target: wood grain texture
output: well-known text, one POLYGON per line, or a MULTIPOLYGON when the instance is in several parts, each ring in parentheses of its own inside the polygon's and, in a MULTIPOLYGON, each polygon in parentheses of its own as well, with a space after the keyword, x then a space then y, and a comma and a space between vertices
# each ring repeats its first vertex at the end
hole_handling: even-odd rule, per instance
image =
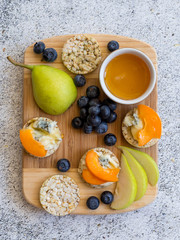
MULTIPOLYGON (((48 115, 40 110, 33 99, 31 79, 31 72, 24 68, 24 93, 23 102, 24 106, 23 119, 24 124, 31 118, 40 116, 49 118, 58 122, 58 125, 64 135, 64 139, 59 148, 54 154, 49 157, 40 159, 31 156, 25 152, 23 152, 23 189, 26 200, 31 204, 37 207, 41 207, 39 201, 39 189, 42 183, 46 178, 55 174, 59 173, 56 169, 56 163, 58 159, 63 158, 69 159, 71 163, 71 170, 66 174, 72 177, 78 184, 80 188, 81 198, 80 204, 74 212, 74 214, 111 214, 129 211, 145 206, 155 199, 157 192, 157 186, 154 187, 148 186, 146 194, 143 198, 138 201, 133 203, 129 208, 119 211, 112 210, 107 206, 100 204, 100 206, 97 210, 93 211, 88 210, 85 203, 89 196, 94 195, 99 197, 101 192, 106 189, 113 190, 115 185, 99 190, 93 189, 84 184, 77 172, 78 163, 81 157, 88 149, 96 147, 105 147, 110 149, 120 160, 120 151, 115 147, 107 147, 103 141, 104 135, 98 135, 94 133, 87 135, 80 130, 76 130, 71 127, 71 122, 72 118, 79 115, 79 110, 77 106, 77 99, 75 102, 64 114, 57 116, 48 115)), ((157 59, 156 52, 153 47, 141 41, 121 36, 96 34, 89 34, 96 38, 99 43, 102 53, 103 61, 109 53, 107 49, 107 43, 111 40, 115 40, 119 42, 121 48, 135 48, 145 53, 152 61, 157 71, 157 59)), ((41 61, 42 57, 43 56, 33 53, 33 44, 25 50, 24 63, 33 65, 40 64, 44 64, 59 68, 65 71, 73 77, 76 76, 66 69, 62 63, 61 56, 63 45, 72 35, 64 35, 43 40, 47 47, 52 47, 56 49, 58 53, 58 57, 54 63, 49 64, 41 61)), ((109 125, 108 133, 114 133, 118 139, 117 144, 120 145, 130 146, 124 139, 121 132, 121 123, 123 118, 128 111, 138 105, 123 105, 119 104, 116 111, 118 115, 117 121, 109 125)), ((86 75, 87 82, 85 86, 81 88, 78 88, 78 98, 85 94, 87 87, 94 84, 100 86, 98 78, 100 65, 94 72, 86 75)), ((153 91, 148 98, 141 102, 142 103, 151 107, 157 111, 157 82, 153 91)), ((157 143, 156 145, 141 151, 143 151, 151 155, 157 163, 157 143)), ((101 90, 101 99, 105 99, 105 96, 101 90)))

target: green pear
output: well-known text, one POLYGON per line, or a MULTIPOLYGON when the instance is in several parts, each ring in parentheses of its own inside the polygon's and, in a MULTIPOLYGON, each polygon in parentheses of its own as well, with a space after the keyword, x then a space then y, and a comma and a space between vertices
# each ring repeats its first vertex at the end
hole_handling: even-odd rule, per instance
POLYGON ((144 169, 147 175, 149 184, 153 186, 155 186, 157 184, 159 177, 159 172, 158 167, 156 163, 152 157, 145 153, 138 150, 134 150, 134 149, 122 146, 117 147, 123 150, 127 150, 130 154, 132 154, 135 159, 139 162, 144 169))
POLYGON ((147 175, 144 169, 143 168, 139 163, 132 155, 132 154, 127 151, 128 150, 122 149, 124 154, 131 169, 132 173, 133 173, 136 180, 137 186, 137 191, 136 195, 135 200, 136 201, 143 197, 147 189, 148 182, 147 175))
POLYGON ((121 156, 121 169, 119 175, 119 179, 117 183, 114 195, 114 199, 111 205, 111 208, 114 209, 118 210, 126 208, 132 204, 135 199, 137 191, 137 185, 136 180, 131 170, 127 161, 127 160, 123 153, 121 156))
POLYGON ((11 57, 7 57, 10 62, 17 66, 20 66, 32 70, 32 82, 33 92, 34 98, 38 106, 45 112, 52 115, 58 115, 64 113, 71 105, 75 100, 77 96, 77 89, 74 83, 72 78, 65 72, 56 68, 45 65, 28 65, 15 62, 11 57))

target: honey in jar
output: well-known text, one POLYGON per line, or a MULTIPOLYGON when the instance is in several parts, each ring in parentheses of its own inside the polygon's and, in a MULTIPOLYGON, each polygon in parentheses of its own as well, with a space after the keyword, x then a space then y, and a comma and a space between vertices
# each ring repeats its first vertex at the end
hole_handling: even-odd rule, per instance
POLYGON ((139 57, 135 55, 131 54, 123 54, 116 57, 110 61, 106 68, 105 73, 105 83, 110 92, 115 96, 122 99, 129 100, 137 98, 141 96, 147 89, 149 85, 150 81, 150 71, 146 63, 139 57))

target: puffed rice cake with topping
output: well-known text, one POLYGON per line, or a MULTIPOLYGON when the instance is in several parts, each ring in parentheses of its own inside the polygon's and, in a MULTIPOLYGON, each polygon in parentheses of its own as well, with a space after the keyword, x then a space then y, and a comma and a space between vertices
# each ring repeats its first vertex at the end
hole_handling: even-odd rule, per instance
POLYGON ((76 74, 86 74, 91 72, 95 70, 99 64, 101 60, 102 56, 101 55, 101 51, 98 42, 93 37, 81 34, 82 35, 76 35, 73 37, 67 40, 67 41, 64 45, 62 52, 62 59, 63 63, 68 69, 70 71, 76 74))
MULTIPOLYGON (((93 148, 93 150, 97 153, 99 157, 100 163, 104 168, 120 168, 119 164, 119 160, 118 159, 113 152, 112 152, 108 149, 99 147, 97 148, 93 148)), ((90 149, 83 155, 79 162, 78 171, 83 180, 84 181, 85 181, 82 176, 83 170, 86 169, 87 169, 86 162, 86 157, 87 153, 92 149, 90 149)), ((108 182, 98 185, 88 184, 90 183, 86 183, 88 182, 85 183, 94 188, 101 188, 109 186, 115 182, 108 182)))
POLYGON ((80 199, 79 188, 78 186, 73 179, 67 176, 63 175, 54 175, 46 180, 42 185, 40 189, 40 202, 43 208, 48 212, 53 215, 60 216, 64 216, 69 214, 74 210, 75 210, 79 203, 80 199))

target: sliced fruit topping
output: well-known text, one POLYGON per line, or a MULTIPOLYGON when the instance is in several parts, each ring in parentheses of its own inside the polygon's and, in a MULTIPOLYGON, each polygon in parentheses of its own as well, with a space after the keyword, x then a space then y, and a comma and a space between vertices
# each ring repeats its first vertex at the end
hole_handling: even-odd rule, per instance
POLYGON ((147 175, 145 171, 141 165, 139 163, 126 149, 122 149, 124 154, 131 169, 132 173, 133 173, 136 180, 137 186, 137 191, 136 195, 135 200, 136 201, 143 197, 147 189, 148 179, 147 180, 147 175))
POLYGON ((114 209, 119 210, 117 209, 122 209, 126 208, 132 204, 135 199, 137 191, 137 186, 135 178, 131 170, 127 161, 127 160, 123 153, 121 156, 121 170, 119 176, 119 180, 116 186, 115 192, 114 195, 114 199, 111 205, 111 208, 114 209))
POLYGON ((99 161, 99 159, 98 154, 93 150, 91 150, 87 153, 86 158, 86 165, 90 172, 97 177, 105 181, 115 182, 118 181, 118 176, 117 178, 120 169, 116 168, 113 169, 109 168, 106 169, 102 167, 99 161))
POLYGON ((30 129, 21 129, 20 132, 20 139, 23 146, 27 152, 35 156, 40 157, 45 157, 47 152, 42 144, 34 139, 32 134, 32 130, 30 129))
POLYGON ((107 182, 105 181, 104 181, 98 178, 91 173, 88 169, 84 169, 82 173, 82 176, 85 181, 90 184, 97 185, 103 184, 107 182))
POLYGON ((114 198, 113 194, 109 191, 104 191, 101 195, 101 200, 104 204, 108 204, 112 203, 112 202, 114 198))
POLYGON ((126 147, 122 146, 117 147, 120 148, 122 150, 126 150, 133 155, 134 158, 141 164, 144 169, 146 173, 148 178, 148 182, 153 186, 155 186, 157 184, 159 177, 159 171, 156 163, 153 158, 149 155, 143 152, 126 147))
POLYGON ((67 172, 70 168, 70 163, 68 159, 60 159, 59 161, 58 159, 57 165, 57 169, 62 172, 67 172))
POLYGON ((88 198, 86 204, 89 209, 94 210, 98 208, 100 203, 98 198, 94 196, 92 196, 88 198))
POLYGON ((138 107, 138 112, 139 118, 143 121, 144 125, 144 127, 140 130, 139 130, 137 138, 138 138, 138 142, 139 146, 143 146, 148 143, 151 139, 156 138, 160 138, 161 136, 161 127, 162 129, 160 117, 158 115, 153 109, 145 105, 141 104, 138 107))

